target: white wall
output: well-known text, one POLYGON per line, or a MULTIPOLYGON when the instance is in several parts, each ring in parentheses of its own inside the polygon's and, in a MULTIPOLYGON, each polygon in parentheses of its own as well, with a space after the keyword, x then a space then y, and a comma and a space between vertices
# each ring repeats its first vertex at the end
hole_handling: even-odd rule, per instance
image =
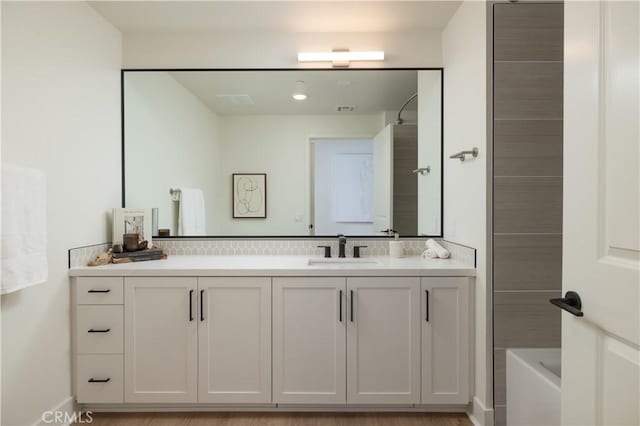
MULTIPOLYGON (((441 36, 439 31, 432 31, 384 33, 308 33, 235 31, 217 32, 128 32, 124 34, 124 50, 123 59, 125 68, 214 68, 218 67, 243 68, 276 68, 299 67, 297 60, 297 51, 329 50, 333 48, 348 48, 352 50, 384 50, 387 54, 384 62, 354 63, 352 67, 437 67, 441 65, 441 36)), ((304 66, 317 68, 331 65, 313 63, 304 66)))
POLYGON ((490 292, 487 281, 486 248, 486 211, 487 207, 486 190, 487 159, 486 114, 486 3, 478 1, 464 1, 443 32, 443 65, 445 69, 444 136, 444 238, 477 248, 476 302, 475 357, 475 406, 484 405, 484 413, 473 413, 480 417, 491 416, 492 398, 491 317, 490 292), (479 147, 479 158, 463 162, 449 159, 448 156, 460 150, 467 150, 473 147, 479 147))
POLYGON ((381 128, 379 115, 350 115, 346 116, 326 115, 291 115, 287 116, 269 115, 239 116, 241 115, 222 117, 222 138, 224 142, 221 150, 223 183, 220 201, 224 203, 231 203, 231 174, 240 172, 267 173, 267 219, 231 219, 231 211, 217 223, 218 233, 229 235, 307 235, 310 215, 309 144, 310 138, 357 138, 374 136, 381 128), (296 215, 303 215, 303 221, 296 222, 296 215))
POLYGON ((220 127, 217 115, 166 72, 127 73, 125 78, 126 168, 125 180, 127 184, 126 207, 159 207, 159 228, 171 228, 171 235, 177 235, 177 203, 171 201, 169 189, 181 187, 199 188, 205 193, 207 234, 215 234, 215 223, 221 219, 214 203, 220 198, 220 127))
POLYGON ((2 297, 2 425, 25 425, 40 421, 41 413, 67 401, 71 394, 70 300, 67 272, 67 248, 108 241, 107 211, 120 203, 120 98, 121 34, 84 2, 2 2, 2 161, 41 169, 47 176, 49 282, 2 297))

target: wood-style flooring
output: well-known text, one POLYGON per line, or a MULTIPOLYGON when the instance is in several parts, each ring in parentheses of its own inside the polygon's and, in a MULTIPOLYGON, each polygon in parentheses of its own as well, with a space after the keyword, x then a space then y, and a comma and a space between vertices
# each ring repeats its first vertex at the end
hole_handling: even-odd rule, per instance
POLYGON ((92 413, 93 419, 92 426, 230 426, 399 426, 473 426, 466 415, 462 413, 265 413, 239 412, 237 413, 92 413))

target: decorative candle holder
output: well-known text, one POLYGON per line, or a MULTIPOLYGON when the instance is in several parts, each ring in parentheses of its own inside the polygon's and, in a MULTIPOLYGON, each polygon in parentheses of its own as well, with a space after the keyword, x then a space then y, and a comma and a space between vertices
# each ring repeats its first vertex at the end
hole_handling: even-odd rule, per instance
POLYGON ((130 252, 136 251, 139 250, 138 244, 140 240, 140 235, 137 233, 133 234, 124 234, 123 236, 123 240, 125 251, 130 252))

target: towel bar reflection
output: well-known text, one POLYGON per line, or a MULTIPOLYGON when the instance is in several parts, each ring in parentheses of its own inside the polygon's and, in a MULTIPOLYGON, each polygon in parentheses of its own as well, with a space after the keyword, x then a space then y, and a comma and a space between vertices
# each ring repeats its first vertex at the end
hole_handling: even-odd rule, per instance
POLYGON ((479 152, 477 147, 475 147, 471 150, 467 150, 461 151, 450 156, 449 158, 452 159, 458 159, 462 162, 465 161, 467 155, 471 155, 474 159, 478 156, 478 152, 479 152))
POLYGON ((181 190, 179 189, 170 188, 170 193, 172 201, 180 201, 181 190))

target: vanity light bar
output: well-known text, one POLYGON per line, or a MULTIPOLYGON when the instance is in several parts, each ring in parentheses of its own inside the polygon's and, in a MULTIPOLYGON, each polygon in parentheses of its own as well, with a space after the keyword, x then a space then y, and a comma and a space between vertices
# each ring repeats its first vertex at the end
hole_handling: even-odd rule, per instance
POLYGON ((336 62, 341 63, 353 61, 384 61, 384 51, 327 51, 323 52, 298 52, 298 62, 336 62))

